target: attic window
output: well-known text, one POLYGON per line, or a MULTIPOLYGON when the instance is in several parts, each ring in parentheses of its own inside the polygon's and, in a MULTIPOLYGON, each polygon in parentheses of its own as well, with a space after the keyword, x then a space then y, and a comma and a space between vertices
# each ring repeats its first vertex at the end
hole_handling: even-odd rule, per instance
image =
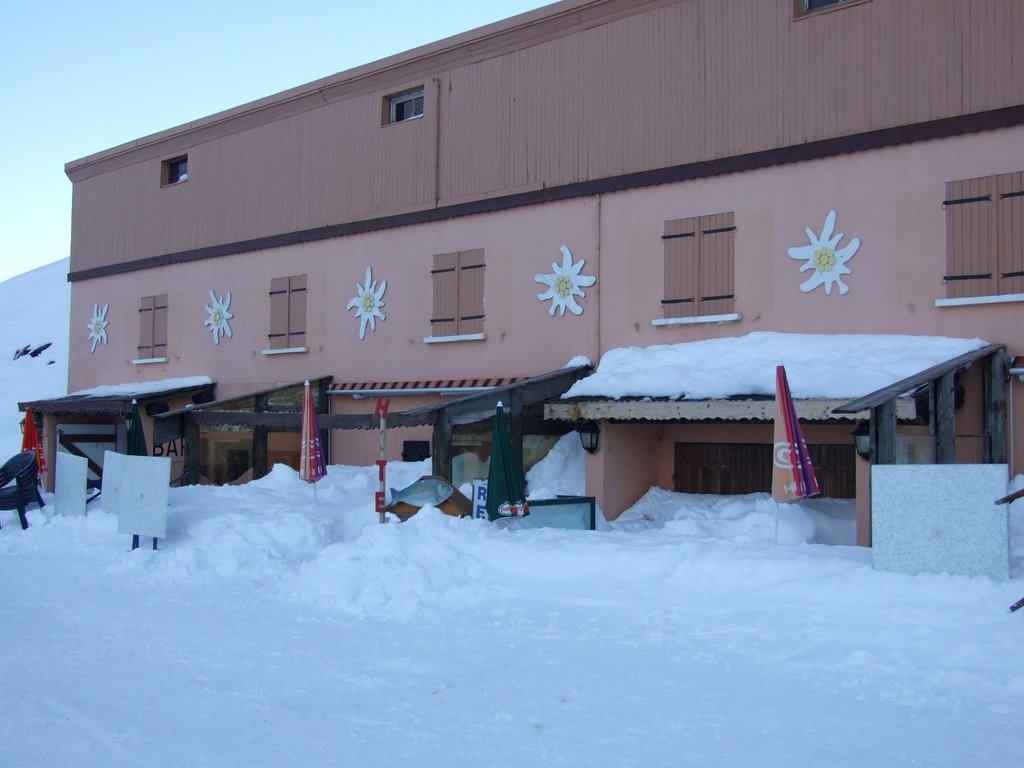
POLYGON ((163 161, 161 165, 161 186, 168 186, 187 181, 188 177, 188 155, 184 155, 163 161))
POLYGON ((415 89, 390 96, 385 98, 384 123, 391 124, 422 117, 424 106, 424 89, 420 87, 415 89))
POLYGON ((839 7, 858 5, 871 0, 794 0, 794 17, 799 18, 810 15, 813 15, 823 11, 833 10, 839 7))

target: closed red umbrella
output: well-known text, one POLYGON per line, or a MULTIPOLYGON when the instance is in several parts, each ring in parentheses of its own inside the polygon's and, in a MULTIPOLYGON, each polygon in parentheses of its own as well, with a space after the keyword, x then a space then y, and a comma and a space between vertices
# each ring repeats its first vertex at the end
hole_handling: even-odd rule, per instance
MULTIPOLYGON (((774 423, 772 496, 777 503, 793 503, 821 494, 795 408, 784 367, 780 365, 777 369, 777 384, 774 423)), ((776 540, 778 536, 778 511, 776 507, 776 540)))
POLYGON ((34 451, 36 455, 38 468, 37 476, 40 477, 47 472, 47 467, 43 451, 40 437, 36 428, 34 418, 30 410, 31 409, 25 408, 25 424, 23 434, 22 451, 30 450, 34 451))
POLYGON ((301 479, 314 484, 314 495, 316 494, 315 483, 326 474, 326 468, 316 413, 309 381, 305 380, 302 405, 302 424, 300 448, 300 461, 299 472, 301 479))

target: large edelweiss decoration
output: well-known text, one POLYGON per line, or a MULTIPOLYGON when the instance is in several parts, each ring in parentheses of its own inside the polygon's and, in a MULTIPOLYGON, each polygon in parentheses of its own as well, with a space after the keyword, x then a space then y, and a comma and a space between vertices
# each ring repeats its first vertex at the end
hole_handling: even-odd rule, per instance
POLYGON ((567 309, 577 317, 584 311, 575 300, 575 296, 586 297, 582 288, 594 285, 597 277, 579 275, 585 263, 583 259, 574 263, 570 249, 564 244, 560 248, 563 258, 562 266, 552 263, 553 274, 535 274, 534 281, 548 285, 548 290, 536 297, 541 301, 552 300, 549 315, 554 316, 557 309, 563 317, 567 309))
POLYGON ((109 305, 105 303, 101 309, 98 304, 94 304, 92 315, 87 326, 89 333, 88 341, 91 341, 91 353, 95 352, 98 343, 107 344, 108 340, 106 329, 108 324, 106 317, 108 311, 109 305))
POLYGON ((809 292, 820 285, 825 285, 825 294, 830 294, 833 284, 837 285, 841 296, 849 292, 849 287, 842 281, 842 275, 852 274, 846 263, 855 255, 860 245, 860 238, 854 238, 843 248, 836 250, 836 246, 843 237, 843 233, 833 234, 837 212, 831 210, 826 218, 820 235, 815 234, 809 227, 805 231, 811 244, 803 246, 788 248, 789 258, 806 260, 800 271, 814 270, 813 274, 799 286, 802 292, 809 292))
POLYGON ((356 309, 356 316, 360 321, 359 338, 364 340, 367 324, 371 331, 375 331, 376 318, 383 320, 387 319, 381 309, 384 305, 382 299, 388 283, 382 279, 378 287, 376 282, 372 280, 371 267, 367 266, 365 276, 365 283, 361 285, 357 283, 357 295, 347 303, 346 309, 356 309))
POLYGON ((209 317, 203 322, 209 329, 212 335, 214 343, 218 345, 222 336, 232 338, 233 334, 229 322, 234 316, 229 310, 232 296, 229 290, 221 300, 212 289, 209 293, 211 303, 205 307, 209 317))

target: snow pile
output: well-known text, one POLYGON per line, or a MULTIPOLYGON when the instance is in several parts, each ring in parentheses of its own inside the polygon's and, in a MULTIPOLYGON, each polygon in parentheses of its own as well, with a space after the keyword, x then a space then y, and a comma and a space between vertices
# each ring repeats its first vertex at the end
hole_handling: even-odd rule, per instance
POLYGON ((585 496, 585 456, 580 439, 579 434, 574 431, 562 436, 545 457, 526 473, 527 493, 528 499, 538 499, 553 498, 559 495, 574 496, 585 496))

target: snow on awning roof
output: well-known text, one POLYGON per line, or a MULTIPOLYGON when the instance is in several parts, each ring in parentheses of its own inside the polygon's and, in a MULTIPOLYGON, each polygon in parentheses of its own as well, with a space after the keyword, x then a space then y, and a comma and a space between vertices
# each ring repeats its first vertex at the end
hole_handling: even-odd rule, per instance
POLYGON ((177 396, 184 396, 213 390, 216 383, 208 376, 170 378, 144 382, 133 382, 101 386, 77 391, 59 398, 18 403, 21 411, 28 407, 37 413, 105 415, 129 413, 133 399, 143 402, 177 396))
POLYGON ((617 348, 604 354, 594 374, 572 385, 561 399, 594 398, 618 400, 625 398, 664 398, 672 400, 714 400, 775 395, 775 366, 784 364, 794 399, 853 400, 956 357, 987 346, 985 340, 911 335, 799 334, 756 332, 741 336, 668 345, 617 348))

